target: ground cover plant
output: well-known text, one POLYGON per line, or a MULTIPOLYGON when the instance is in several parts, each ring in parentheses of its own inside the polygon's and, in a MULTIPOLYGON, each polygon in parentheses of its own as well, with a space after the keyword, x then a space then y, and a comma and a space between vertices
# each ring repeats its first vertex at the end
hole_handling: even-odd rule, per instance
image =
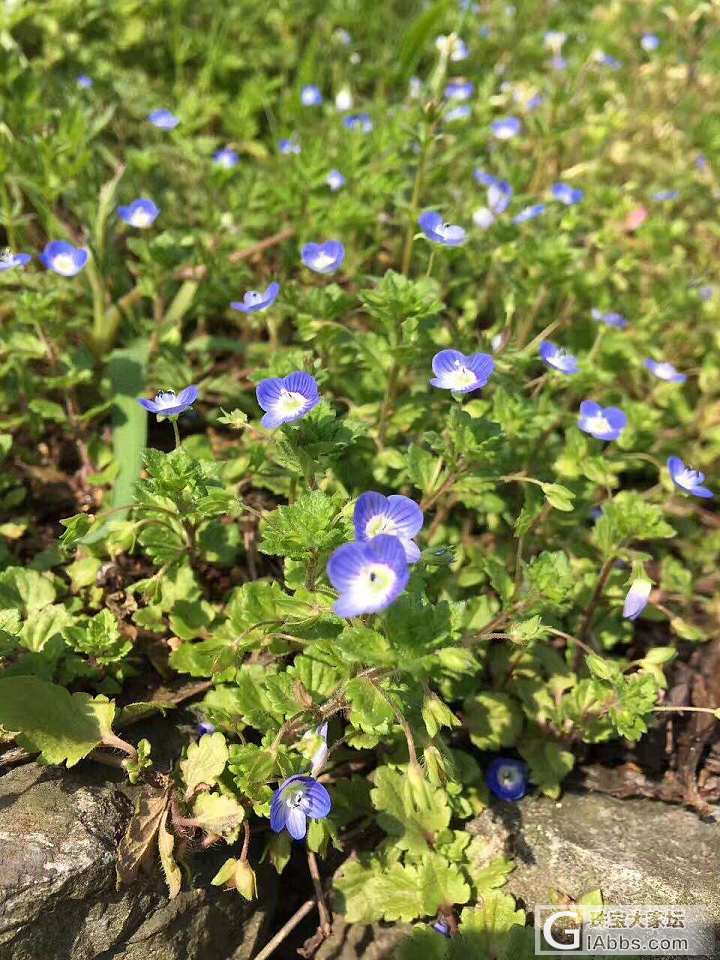
POLYGON ((224 841, 229 857, 214 882, 249 900, 257 896, 255 866, 268 860, 281 877, 292 860, 304 859, 321 920, 303 955, 310 956, 332 929, 327 897, 349 921, 415 922, 402 958, 533 956, 525 913, 502 888, 514 863, 463 827, 497 798, 514 803, 529 790, 559 798, 566 778, 590 756, 621 766, 653 731, 694 722, 703 746, 692 763, 658 755, 637 790, 705 810, 720 799, 719 683, 671 695, 674 669, 702 663, 718 623, 720 356, 717 279, 718 11, 709 3, 395 3, 251 4, 30 1, 5 4, 2 48, 0 338, 0 738, 5 766, 34 757, 47 764, 112 763, 141 788, 138 812, 118 850, 118 879, 127 883, 159 855, 171 896, 192 882, 190 850, 224 841), (133 735, 133 723, 184 704, 196 720, 171 768, 153 763, 153 742, 133 735))

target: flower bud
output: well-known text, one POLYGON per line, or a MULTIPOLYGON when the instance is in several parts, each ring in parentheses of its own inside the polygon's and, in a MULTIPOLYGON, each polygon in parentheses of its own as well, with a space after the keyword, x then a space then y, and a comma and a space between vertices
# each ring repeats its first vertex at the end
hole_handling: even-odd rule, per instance
POLYGON ((234 876, 234 884, 237 890, 245 899, 250 900, 256 899, 257 895, 257 886, 255 873, 246 860, 239 860, 236 866, 234 876))

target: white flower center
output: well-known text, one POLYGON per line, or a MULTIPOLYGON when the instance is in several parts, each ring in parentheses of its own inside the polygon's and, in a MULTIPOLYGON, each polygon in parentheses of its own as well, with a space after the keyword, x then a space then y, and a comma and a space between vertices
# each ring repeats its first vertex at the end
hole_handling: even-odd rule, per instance
POLYGON ((141 227, 148 226, 151 222, 151 217, 148 211, 144 209, 138 208, 133 213, 131 219, 131 224, 134 226, 141 227))
POLYGON ((687 467, 685 469, 676 475, 675 480, 678 485, 685 488, 692 488, 700 482, 698 471, 693 470, 687 467))
POLYGON ((381 534, 388 534, 393 535, 397 532, 397 527, 394 521, 385 515, 380 514, 371 518, 366 525, 365 532, 368 537, 372 538, 381 534))
POLYGON ((520 784, 522 780, 520 773, 516 768, 510 767, 501 767, 498 773, 498 778, 501 784, 506 787, 514 787, 520 784))
POLYGON ((244 301, 246 305, 251 306, 255 305, 263 300, 262 296, 259 292, 255 291, 248 291, 244 297, 244 301))
POLYGON ((671 379, 676 373, 674 366, 667 362, 656 364, 655 371, 656 376, 662 379, 671 379))
POLYGON ((156 395, 155 400, 156 405, 162 408, 168 408, 176 405, 176 396, 175 392, 170 390, 171 391, 161 391, 156 395))
POLYGON ((444 378, 446 385, 452 389, 460 389, 471 385, 475 383, 477 378, 475 373, 469 368, 458 361, 454 369, 446 374, 444 378))
POLYGON ((282 389, 280 398, 277 402, 277 411, 282 416, 291 416, 301 411, 305 406, 307 402, 306 397, 299 393, 282 389))
POLYGON ((363 576, 365 581, 364 586, 369 596, 378 598, 386 594, 393 586, 396 579, 396 575, 393 570, 384 564, 380 563, 374 563, 365 568, 363 576))
POLYGON ((302 807, 304 804, 305 796, 302 787, 288 790, 284 803, 290 808, 295 808, 302 807))
POLYGON ((53 262, 53 266, 56 271, 62 274, 72 273, 75 268, 75 263, 71 254, 59 254, 54 257, 53 262))
POLYGON ((586 419, 586 426, 589 432, 594 433, 606 433, 611 431, 611 427, 606 417, 600 413, 586 419))
POLYGON ((330 266, 335 262, 335 258, 326 252, 320 252, 313 259, 313 265, 316 269, 321 270, 325 269, 330 266))

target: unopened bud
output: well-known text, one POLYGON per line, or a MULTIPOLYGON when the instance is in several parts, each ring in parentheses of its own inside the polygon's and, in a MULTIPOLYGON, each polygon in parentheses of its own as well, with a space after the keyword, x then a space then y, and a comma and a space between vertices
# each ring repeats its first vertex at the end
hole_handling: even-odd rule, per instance
POLYGON ((234 876, 234 884, 238 892, 247 900, 252 900, 257 898, 257 886, 255 873, 246 860, 239 860, 236 866, 234 876))

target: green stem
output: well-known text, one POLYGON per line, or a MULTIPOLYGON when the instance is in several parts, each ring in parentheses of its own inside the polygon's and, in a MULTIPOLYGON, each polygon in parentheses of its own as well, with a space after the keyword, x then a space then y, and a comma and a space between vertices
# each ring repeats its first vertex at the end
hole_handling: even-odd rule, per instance
POLYGON ((594 613, 611 572, 615 561, 615 556, 610 556, 604 563, 601 569, 593 594, 589 603, 578 634, 578 638, 582 643, 586 640, 588 632, 591 626, 594 613))
POLYGON ((171 418, 171 422, 174 432, 176 450, 180 447, 181 442, 177 422, 177 418, 171 418))
POLYGON ((421 149, 421 154, 416 173, 410 205, 409 220, 405 238, 401 267, 401 272, 407 276, 409 271, 421 193, 434 128, 432 124, 426 131, 424 140, 421 149))

